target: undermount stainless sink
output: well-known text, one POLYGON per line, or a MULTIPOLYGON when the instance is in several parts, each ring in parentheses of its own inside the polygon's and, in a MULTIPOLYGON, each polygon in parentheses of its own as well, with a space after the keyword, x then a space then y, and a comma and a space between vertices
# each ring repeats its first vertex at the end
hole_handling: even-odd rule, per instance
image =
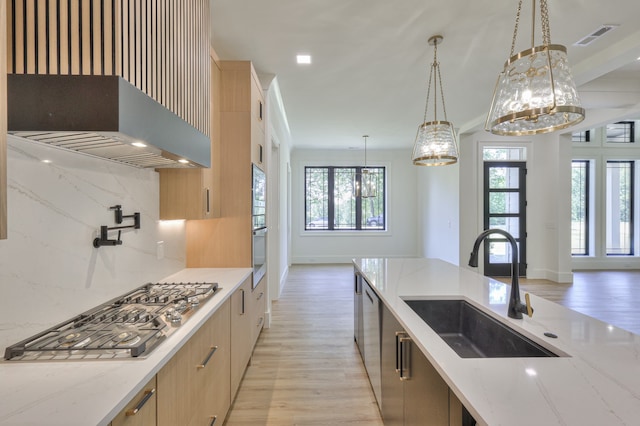
POLYGON ((497 358, 520 357, 557 357, 557 355, 480 310, 464 300, 405 300, 406 304, 410 307, 462 358, 497 358))

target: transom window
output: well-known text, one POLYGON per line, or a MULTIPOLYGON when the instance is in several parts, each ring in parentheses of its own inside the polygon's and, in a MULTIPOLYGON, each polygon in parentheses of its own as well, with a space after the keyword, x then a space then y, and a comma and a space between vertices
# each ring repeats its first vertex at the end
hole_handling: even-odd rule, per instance
POLYGON ((386 230, 385 193, 386 184, 385 167, 365 167, 373 177, 373 183, 376 193, 373 197, 362 197, 360 189, 362 185, 362 173, 363 167, 351 167, 324 166, 320 167, 305 167, 305 230, 310 231, 369 230, 386 230))
POLYGON ((631 143, 635 142, 635 136, 634 121, 621 121, 619 122, 606 125, 606 138, 607 142, 614 143, 631 143))
POLYGON ((591 134, 589 130, 584 131, 572 133, 572 142, 590 142, 591 136, 591 134))

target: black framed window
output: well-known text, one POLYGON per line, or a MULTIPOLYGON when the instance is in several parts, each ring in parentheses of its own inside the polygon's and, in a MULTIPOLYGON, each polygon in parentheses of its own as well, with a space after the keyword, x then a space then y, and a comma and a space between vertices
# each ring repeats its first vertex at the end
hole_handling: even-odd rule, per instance
POLYGON ((376 190, 376 196, 363 198, 359 192, 362 185, 362 167, 324 166, 307 166, 305 170, 305 230, 309 231, 374 230, 385 230, 387 221, 385 206, 386 172, 385 167, 370 167, 366 168, 373 177, 373 186, 376 190))
POLYGON ((572 167, 571 207, 571 254, 574 256, 585 256, 589 255, 589 206, 590 184, 590 160, 572 160, 572 167))
POLYGON ((590 130, 586 130, 586 131, 572 133, 572 142, 590 142, 590 138, 591 134, 590 130))
POLYGON ((607 142, 614 143, 635 143, 635 123, 632 121, 622 121, 606 125, 606 138, 607 142))
POLYGON ((608 160, 606 166, 606 255, 634 255, 634 214, 633 210, 634 202, 634 161, 625 160, 620 161, 608 160))

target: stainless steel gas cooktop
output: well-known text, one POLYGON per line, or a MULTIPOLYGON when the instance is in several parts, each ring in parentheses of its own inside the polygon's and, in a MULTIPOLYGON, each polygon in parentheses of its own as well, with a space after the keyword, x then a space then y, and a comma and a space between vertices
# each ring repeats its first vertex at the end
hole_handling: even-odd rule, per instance
POLYGON ((135 357, 144 357, 188 319, 195 310, 219 290, 217 283, 149 283, 29 338, 6 348, 4 359, 14 361, 57 360, 116 359, 135 357))

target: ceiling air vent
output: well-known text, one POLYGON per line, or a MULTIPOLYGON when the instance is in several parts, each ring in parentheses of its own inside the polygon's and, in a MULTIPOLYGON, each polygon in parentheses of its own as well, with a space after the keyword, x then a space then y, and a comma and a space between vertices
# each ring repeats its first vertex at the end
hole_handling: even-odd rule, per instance
POLYGON ((584 47, 589 45, 607 33, 613 30, 620 25, 614 24, 605 24, 600 27, 594 31, 590 34, 582 38, 578 41, 573 44, 575 46, 580 46, 584 47))

